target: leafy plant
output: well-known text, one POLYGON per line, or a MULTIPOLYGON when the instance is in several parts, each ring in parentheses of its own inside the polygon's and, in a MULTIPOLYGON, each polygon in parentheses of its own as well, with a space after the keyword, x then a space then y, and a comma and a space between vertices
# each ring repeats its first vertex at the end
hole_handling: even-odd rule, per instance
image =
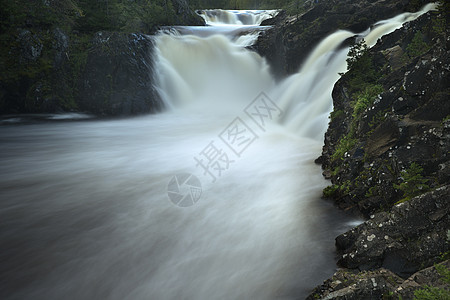
POLYGON ((351 134, 348 134, 340 139, 339 143, 331 157, 333 161, 343 157, 345 153, 349 151, 356 145, 357 141, 351 134))
MULTIPOLYGON (((422 289, 416 290, 414 293, 414 300, 446 300, 450 299, 450 291, 443 288, 429 286, 427 285, 422 289)), ((450 270, 446 266, 442 265, 434 265, 437 271, 441 277, 440 280, 446 284, 450 284, 450 270)))
POLYGON ((421 173, 423 172, 423 168, 419 165, 415 163, 412 163, 409 168, 409 169, 402 171, 402 176, 403 182, 399 184, 394 184, 394 188, 401 190, 404 194, 404 198, 399 201, 398 203, 404 202, 429 190, 431 188, 427 184, 428 180, 423 177, 421 173))
POLYGON ((411 58, 419 56, 427 52, 430 48, 430 46, 424 41, 424 37, 421 31, 417 31, 410 44, 408 45, 406 50, 408 54, 411 58))
POLYGON ((357 100, 356 101, 353 108, 353 118, 355 118, 362 112, 366 109, 373 104, 374 101, 376 96, 383 92, 383 87, 380 85, 367 85, 364 90, 360 92, 356 95, 357 100))
POLYGON ((422 289, 416 290, 414 293, 414 299, 417 300, 446 300, 450 299, 450 292, 444 289, 430 286, 426 286, 422 289))
POLYGON ((361 41, 351 46, 348 54, 347 63, 349 72, 348 75, 348 85, 350 92, 355 93, 365 89, 369 85, 377 84, 376 83, 379 77, 379 73, 374 66, 372 56, 363 38, 361 41))
POLYGON ((332 198, 336 193, 339 189, 339 185, 337 185, 333 184, 333 185, 326 187, 323 191, 323 196, 326 198, 332 198))
POLYGON ((358 66, 358 63, 361 64, 361 59, 362 59, 364 55, 366 55, 368 51, 368 47, 363 38, 362 40, 357 43, 356 43, 350 47, 347 60, 348 68, 349 70, 353 69, 358 66))

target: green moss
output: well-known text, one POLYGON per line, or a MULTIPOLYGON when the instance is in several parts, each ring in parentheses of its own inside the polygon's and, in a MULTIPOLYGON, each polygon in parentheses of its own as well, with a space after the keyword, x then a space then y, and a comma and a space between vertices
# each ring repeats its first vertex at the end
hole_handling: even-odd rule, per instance
POLYGON ((367 198, 372 197, 376 195, 378 191, 378 187, 377 186, 373 186, 369 188, 368 193, 367 191, 365 195, 367 198))
POLYGON ((334 184, 325 188, 323 191, 323 196, 326 198, 334 198, 338 196, 342 196, 347 195, 349 194, 352 188, 352 184, 350 180, 346 180, 343 184, 339 185, 334 184))
POLYGON ((333 183, 333 185, 326 187, 323 191, 323 196, 326 198, 333 198, 336 194, 340 187, 338 185, 334 185, 333 183))
POLYGON ((334 110, 334 111, 330 113, 330 118, 332 121, 345 115, 343 110, 334 110))
POLYGON ((336 176, 340 171, 341 170, 340 166, 338 166, 332 170, 331 173, 332 176, 336 176))
POLYGON ((333 161, 337 160, 338 159, 343 159, 344 154, 352 149, 357 143, 357 139, 352 137, 351 135, 346 135, 340 139, 339 143, 331 157, 333 161))
POLYGON ((353 112, 352 116, 354 120, 355 119, 365 110, 373 104, 376 97, 378 95, 382 92, 383 92, 383 87, 380 85, 367 85, 365 88, 356 95, 356 100, 353 106, 353 112))

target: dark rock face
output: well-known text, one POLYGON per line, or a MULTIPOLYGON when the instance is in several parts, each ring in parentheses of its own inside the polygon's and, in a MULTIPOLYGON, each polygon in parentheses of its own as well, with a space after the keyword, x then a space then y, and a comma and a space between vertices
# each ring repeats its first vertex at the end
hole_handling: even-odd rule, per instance
POLYGON ((85 69, 80 81, 78 104, 82 110, 101 115, 124 115, 151 112, 160 109, 162 105, 153 87, 152 68, 152 59, 153 45, 151 37, 141 34, 126 34, 103 32, 98 32, 94 38, 85 69))
POLYGON ((430 266, 441 260, 440 255, 450 250, 450 245, 446 239, 447 231, 450 226, 450 203, 448 199, 450 192, 450 186, 445 186, 394 206, 389 213, 383 212, 376 214, 369 220, 352 230, 337 237, 336 246, 343 253, 338 263, 342 267, 362 270, 383 267, 395 273, 402 278, 406 278, 421 268, 430 266))
POLYGON ((68 83, 65 79, 69 73, 68 59, 67 54, 70 41, 68 34, 61 29, 57 27, 52 30, 21 29, 17 29, 17 35, 10 38, 10 45, 9 52, 4 54, 8 58, 3 60, 2 68, 4 73, 0 77, 0 113, 24 113, 57 112, 61 110, 59 99, 70 98, 71 90, 68 83))
POLYGON ((324 169, 331 175, 332 182, 337 186, 348 185, 346 192, 340 192, 334 195, 337 203, 341 208, 355 210, 367 217, 375 212, 388 209, 398 201, 405 197, 405 192, 393 187, 404 182, 403 177, 411 168, 413 162, 423 169, 420 175, 431 189, 448 183, 448 155, 450 148, 450 124, 447 117, 450 113, 450 105, 448 101, 449 90, 448 83, 450 79, 448 65, 450 51, 440 36, 430 31, 431 46, 423 54, 411 57, 406 54, 410 49, 411 40, 421 30, 427 35, 426 31, 432 24, 431 13, 426 15, 383 38, 369 52, 380 75, 375 83, 381 85, 384 91, 373 100, 373 104, 366 108, 359 117, 354 117, 352 103, 355 103, 357 96, 349 91, 353 74, 351 70, 342 77, 333 90, 334 110, 342 113, 332 118, 326 136, 321 161, 324 169), (345 156, 337 158, 332 156, 340 146, 342 137, 350 135, 351 127, 355 145, 347 149, 345 156), (404 52, 401 61, 393 58, 392 51, 396 48, 395 52, 404 52), (394 59, 395 68, 389 64, 394 59))
POLYGON ((190 8, 187 0, 172 0, 172 4, 175 10, 177 17, 177 19, 173 25, 185 25, 187 24, 192 26, 197 25, 201 26, 206 24, 205 23, 205 22, 203 18, 202 18, 193 11, 190 8))
MULTIPOLYGON (((263 33, 259 38, 254 47, 256 51, 267 59, 276 75, 280 77, 297 72, 302 63, 313 48, 324 38, 338 29, 349 30, 356 33, 362 32, 370 27, 374 22, 392 17, 409 9, 417 10, 419 7, 411 7, 410 1, 405 0, 399 1, 378 0, 378 1, 361 0, 357 1, 349 0, 324 0, 317 3, 304 13, 298 16, 287 16, 282 20, 278 20, 279 25, 263 33)), ((419 1, 425 4, 425 1, 419 1)))
POLYGON ((450 229, 450 182, 449 161, 450 141, 449 70, 449 24, 441 21, 449 16, 441 11, 427 14, 384 37, 366 54, 369 62, 367 71, 377 74, 376 78, 365 77, 354 68, 342 76, 335 86, 333 92, 334 109, 325 139, 322 155, 317 161, 322 164, 325 174, 334 184, 323 192, 341 208, 354 211, 370 219, 359 226, 337 237, 336 246, 340 254, 338 264, 342 268, 331 278, 315 289, 308 299, 399 299, 413 299, 415 291, 432 286, 449 297, 449 283, 443 279, 442 270, 432 266, 443 261, 438 267, 449 271, 450 229), (363 89, 355 83, 378 87, 381 91, 371 96, 369 104, 358 112, 355 108, 363 89), (436 24, 446 24, 437 29, 436 24))

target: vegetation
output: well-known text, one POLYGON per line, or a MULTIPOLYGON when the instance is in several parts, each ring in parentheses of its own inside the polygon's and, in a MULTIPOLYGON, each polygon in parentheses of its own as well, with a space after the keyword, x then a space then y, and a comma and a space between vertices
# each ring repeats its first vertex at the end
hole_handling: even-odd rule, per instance
POLYGON ((331 160, 336 160, 340 158, 343 159, 345 153, 351 150, 357 143, 357 139, 354 138, 352 132, 347 135, 341 138, 337 147, 331 158, 333 159, 331 160))
POLYGON ((323 196, 326 198, 331 198, 335 197, 340 194, 342 195, 346 195, 350 193, 351 184, 350 181, 347 181, 342 184, 343 185, 338 185, 334 184, 325 188, 323 191, 323 196))
MULTIPOLYGON (((368 48, 363 39, 350 48, 347 61, 348 67, 352 72, 347 76, 349 89, 352 93, 352 98, 355 99, 351 104, 353 109, 352 118, 348 134, 341 138, 334 152, 331 157, 333 161, 335 161, 340 158, 342 159, 345 153, 349 151, 355 147, 357 143, 355 136, 361 114, 364 111, 373 104, 376 97, 378 95, 383 91, 383 87, 380 85, 375 83, 378 78, 378 74, 373 66, 372 57, 368 51, 368 48)), ((344 113, 338 111, 331 114, 331 118, 334 118, 343 114, 344 113)))
POLYGON ((361 41, 355 44, 350 48, 347 61, 348 69, 352 71, 348 77, 349 79, 348 85, 351 93, 353 93, 365 90, 368 85, 373 85, 381 75, 377 72, 374 66, 372 57, 363 38, 361 41))
POLYGON ((326 187, 323 191, 323 196, 326 198, 331 198, 335 196, 337 191, 340 189, 339 185, 337 185, 333 184, 333 185, 326 187))
MULTIPOLYGON (((416 290, 414 293, 414 300, 446 300, 450 299, 450 291, 443 288, 429 286, 427 285, 422 289, 416 290)), ((442 265, 434 265, 437 271, 441 277, 441 281, 448 285, 450 282, 450 270, 446 266, 442 265)))
POLYGON ((341 117, 345 115, 344 111, 342 110, 335 110, 331 112, 329 118, 332 120, 334 120, 341 117))
POLYGON ((362 112, 372 105, 374 101, 377 96, 378 95, 383 92, 383 87, 380 85, 375 85, 371 84, 365 86, 364 90, 363 90, 356 94, 356 100, 353 106, 353 115, 352 115, 354 119, 358 117, 362 112))
POLYGON ((423 172, 423 168, 419 165, 415 163, 412 163, 409 168, 409 169, 402 171, 402 183, 398 184, 394 184, 394 188, 401 190, 404 194, 404 198, 399 201, 398 203, 404 202, 429 190, 430 187, 427 184, 428 180, 423 177, 421 173, 423 172))
POLYGON ((409 45, 407 46, 406 50, 409 56, 409 57, 413 58, 421 55, 428 51, 431 47, 424 41, 424 37, 421 31, 417 31, 413 39, 409 45))

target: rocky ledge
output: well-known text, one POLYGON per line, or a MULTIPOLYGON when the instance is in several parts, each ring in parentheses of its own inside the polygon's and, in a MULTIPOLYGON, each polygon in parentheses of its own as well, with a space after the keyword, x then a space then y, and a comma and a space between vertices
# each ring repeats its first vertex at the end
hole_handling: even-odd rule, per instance
POLYGON ((350 69, 336 84, 333 91, 334 110, 331 115, 322 155, 317 162, 322 164, 324 177, 331 179, 332 185, 324 189, 324 197, 332 199, 340 208, 358 213, 369 220, 336 238, 339 270, 332 277, 314 290, 308 299, 450 299, 450 293, 450 200, 450 167, 449 160, 450 142, 449 67, 450 43, 449 12, 447 3, 436 12, 430 12, 381 39, 373 48, 367 50, 361 42, 352 47, 349 63, 350 69))

